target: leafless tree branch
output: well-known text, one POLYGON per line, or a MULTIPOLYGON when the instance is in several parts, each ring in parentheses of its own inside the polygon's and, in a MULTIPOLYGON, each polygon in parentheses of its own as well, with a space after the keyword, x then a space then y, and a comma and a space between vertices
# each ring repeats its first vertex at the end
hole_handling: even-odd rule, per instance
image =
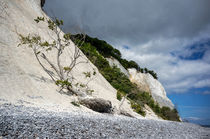
MULTIPOLYGON (((85 39, 85 34, 82 38, 78 39, 78 44, 77 42, 74 46, 73 44, 74 48, 73 54, 70 54, 70 48, 66 49, 64 48, 72 46, 70 44, 72 43, 70 39, 70 35, 68 34, 64 34, 64 36, 60 36, 63 35, 63 34, 58 26, 62 25, 63 21, 62 20, 54 19, 54 21, 47 19, 47 20, 43 17, 36 17, 38 18, 34 20, 38 23, 41 22, 47 22, 48 24, 49 29, 54 33, 56 38, 51 37, 51 36, 48 31, 49 37, 53 40, 53 44, 46 41, 42 41, 40 36, 39 35, 35 35, 33 36, 29 35, 25 37, 17 33, 20 37, 21 42, 20 45, 25 44, 26 44, 33 49, 34 54, 38 62, 46 73, 50 76, 50 78, 54 81, 56 85, 60 86, 60 88, 59 92, 62 92, 64 89, 71 94, 74 94, 80 96, 84 96, 87 94, 84 92, 80 91, 80 89, 75 88, 73 85, 75 79, 71 72, 78 64, 84 63, 88 63, 88 60, 84 61, 83 60, 79 61, 79 58, 83 58, 80 50, 78 47, 79 45, 83 46, 85 39), (61 62, 61 55, 63 54, 64 50, 66 50, 70 57, 69 65, 66 67, 63 66, 61 62), (51 51, 52 49, 56 50, 56 61, 54 64, 45 54, 46 51, 51 51), (45 63, 41 63, 44 59, 45 63), (51 70, 49 68, 50 66, 51 70)), ((93 79, 91 79, 85 84, 87 89, 88 89, 87 84, 93 79)))

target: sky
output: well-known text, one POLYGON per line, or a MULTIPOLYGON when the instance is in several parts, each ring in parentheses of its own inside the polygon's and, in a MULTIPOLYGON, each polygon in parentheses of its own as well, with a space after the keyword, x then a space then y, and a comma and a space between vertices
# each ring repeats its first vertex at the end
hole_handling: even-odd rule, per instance
POLYGON ((136 61, 141 67, 146 67, 153 70, 158 74, 159 80, 163 85, 166 90, 168 96, 177 107, 182 118, 200 124, 210 124, 210 39, 210 0, 163 0, 159 1, 153 0, 83 0, 47 0, 44 9, 48 15, 58 17, 64 20, 64 25, 63 30, 66 32, 77 33, 84 32, 93 37, 97 37, 106 41, 121 51, 123 58, 136 61))

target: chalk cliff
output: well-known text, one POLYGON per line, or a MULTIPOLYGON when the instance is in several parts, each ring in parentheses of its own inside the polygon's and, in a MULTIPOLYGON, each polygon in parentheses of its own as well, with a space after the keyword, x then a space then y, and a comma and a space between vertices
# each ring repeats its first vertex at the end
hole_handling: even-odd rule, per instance
POLYGON ((124 73, 128 78, 129 76, 129 72, 121 65, 119 61, 114 58, 106 58, 106 59, 109 63, 110 66, 117 66, 117 68, 119 68, 123 74, 124 73))
POLYGON ((145 91, 150 92, 154 100, 159 103, 160 106, 166 106, 171 108, 172 110, 174 107, 174 105, 168 97, 167 98, 166 92, 164 88, 161 83, 157 80, 153 78, 153 76, 148 73, 147 74, 145 73, 137 72, 137 70, 135 69, 128 69, 131 81, 137 84, 142 91, 145 91))
MULTIPOLYGON (((54 84, 46 73, 41 67, 37 61, 31 49, 23 46, 17 47, 20 41, 18 34, 21 34, 26 36, 30 33, 31 34, 37 34, 45 40, 50 41, 55 35, 48 27, 46 23, 38 24, 33 20, 39 16, 47 18, 49 17, 42 11, 41 7, 44 3, 39 0, 0 0, 0 72, 0 104, 5 103, 11 103, 17 105, 24 105, 45 108, 57 111, 86 111, 93 112, 84 106, 76 107, 71 104, 72 101, 76 101, 77 97, 73 96, 69 96, 58 92, 59 88, 54 84)), ((87 63, 82 63, 77 65, 72 72, 73 76, 78 80, 76 81, 83 83, 87 80, 84 76, 83 72, 87 72, 91 71, 96 70, 96 74, 93 80, 88 84, 90 88, 95 91, 88 97, 97 98, 102 98, 111 102, 113 108, 117 111, 121 102, 116 99, 116 91, 106 80, 98 71, 96 67, 89 61, 87 63)), ((65 50, 62 59, 62 64, 67 65, 71 55, 73 55, 73 53, 68 54, 65 50)), ((134 113, 127 101, 126 103, 123 104, 122 109, 123 109, 132 115, 139 115, 134 113)), ((69 48, 70 52, 74 52, 75 46, 72 41, 69 48)), ((54 54, 50 53, 46 55, 52 59, 56 59, 54 54)), ((88 60, 85 55, 82 55, 78 62, 84 60, 84 59, 88 60)))
POLYGON ((137 70, 133 68, 134 69, 129 69, 127 70, 121 65, 119 61, 113 58, 107 58, 108 61, 111 66, 117 66, 125 75, 129 77, 130 81, 138 85, 139 90, 147 92, 149 92, 152 96, 155 101, 159 103, 160 106, 166 106, 171 108, 172 110, 174 107, 174 105, 168 97, 167 98, 166 92, 164 88, 161 83, 157 80, 153 78, 153 76, 148 73, 147 74, 145 73, 137 72, 137 70))

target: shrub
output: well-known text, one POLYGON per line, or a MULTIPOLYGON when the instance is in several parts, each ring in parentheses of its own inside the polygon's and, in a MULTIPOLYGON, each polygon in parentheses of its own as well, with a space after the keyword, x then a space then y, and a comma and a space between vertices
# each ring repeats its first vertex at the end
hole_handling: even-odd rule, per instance
POLYGON ((117 98, 120 102, 122 100, 123 94, 123 93, 118 90, 117 93, 117 98))
POLYGON ((136 112, 139 114, 141 114, 143 116, 147 115, 146 114, 144 110, 143 112, 141 105, 133 101, 129 101, 131 102, 131 106, 134 110, 136 112))
POLYGON ((168 107, 163 106, 161 109, 161 113, 163 118, 166 119, 167 119, 174 121, 180 121, 179 118, 177 110, 175 109, 172 110, 168 107))
POLYGON ((80 107, 80 104, 77 102, 73 101, 70 103, 77 107, 80 107))

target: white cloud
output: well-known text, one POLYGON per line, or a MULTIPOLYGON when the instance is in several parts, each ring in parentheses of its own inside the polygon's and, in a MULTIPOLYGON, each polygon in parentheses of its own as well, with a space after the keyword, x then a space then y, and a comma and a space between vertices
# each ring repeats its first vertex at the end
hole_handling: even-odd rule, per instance
POLYGON ((205 91, 201 94, 208 95, 210 94, 210 91, 205 91))
POLYGON ((205 52, 203 59, 205 62, 210 63, 210 50, 209 50, 205 52))
MULTIPOLYGON (((186 51, 186 46, 194 44, 189 40, 168 40, 165 37, 166 41, 162 40, 152 41, 142 45, 138 47, 131 47, 131 49, 125 49, 122 47, 118 46, 122 53, 125 58, 135 60, 142 67, 148 67, 154 70, 158 73, 159 79, 164 85, 168 93, 173 92, 180 93, 187 92, 189 89, 194 88, 210 87, 210 63, 208 62, 210 53, 209 49, 210 45, 206 50, 203 59, 191 60, 180 59, 179 57, 170 54, 170 52, 176 51, 180 51, 184 55, 190 56, 189 53, 190 50, 186 51), (174 47, 178 45, 180 47, 174 47)), ((194 51, 196 50, 191 50, 194 51)))
POLYGON ((206 87, 210 87, 210 79, 204 79, 206 80, 201 80, 197 82, 196 82, 194 86, 198 88, 206 87))
POLYGON ((192 120, 200 120, 200 118, 196 117, 188 117, 185 119, 192 120))

